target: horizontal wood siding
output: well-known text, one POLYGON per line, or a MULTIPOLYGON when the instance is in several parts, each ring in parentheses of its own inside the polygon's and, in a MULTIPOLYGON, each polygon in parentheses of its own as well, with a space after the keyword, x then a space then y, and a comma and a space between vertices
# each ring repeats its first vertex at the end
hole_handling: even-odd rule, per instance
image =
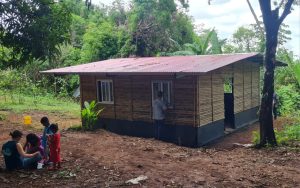
POLYGON ((196 106, 195 106, 197 102, 195 101, 196 93, 196 76, 185 76, 187 77, 178 78, 174 78, 173 84, 174 98, 174 108, 169 110, 168 109, 167 115, 168 115, 166 120, 172 122, 177 125, 190 125, 195 126, 196 116, 196 106))
POLYGON ((114 80, 113 85, 114 83, 114 93, 115 111, 116 119, 123 120, 132 120, 132 114, 131 89, 131 81, 130 77, 121 76, 117 76, 112 80, 114 80))
POLYGON ((81 100, 81 104, 83 107, 83 103, 86 101, 91 102, 92 100, 96 100, 97 94, 96 87, 95 76, 80 76, 80 86, 81 94, 80 92, 81 100))
POLYGON ((151 98, 152 94, 151 82, 151 78, 150 78, 146 76, 132 76, 132 107, 133 112, 132 116, 134 121, 141 121, 152 122, 151 113, 152 115, 151 98))
POLYGON ((196 113, 197 107, 195 106, 196 102, 196 76, 189 76, 178 78, 173 77, 175 76, 108 76, 110 77, 102 76, 80 76, 81 80, 81 91, 82 101, 89 100, 87 101, 97 100, 97 87, 96 80, 106 79, 113 80, 114 104, 100 104, 101 107, 105 107, 101 117, 106 118, 125 120, 152 122, 152 81, 163 80, 168 80, 172 81, 172 85, 173 99, 174 103, 173 108, 167 110, 166 115, 166 123, 173 125, 187 125, 194 126, 197 119, 196 113))

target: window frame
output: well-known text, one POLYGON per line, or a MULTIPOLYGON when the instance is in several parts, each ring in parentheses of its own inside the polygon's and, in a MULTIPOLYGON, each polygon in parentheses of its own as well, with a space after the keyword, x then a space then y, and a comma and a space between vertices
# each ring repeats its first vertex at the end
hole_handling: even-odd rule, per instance
POLYGON ((161 90, 164 94, 163 88, 163 84, 166 83, 168 84, 168 100, 166 105, 170 108, 173 108, 174 104, 173 95, 174 97, 173 90, 173 84, 172 80, 154 80, 152 81, 151 82, 151 86, 152 98, 151 96, 152 100, 152 104, 153 103, 155 99, 154 88, 154 83, 160 83, 161 87, 160 85, 160 92, 161 90), (170 104, 169 102, 170 100, 170 104))
POLYGON ((98 103, 105 104, 114 104, 114 97, 115 99, 114 92, 114 84, 112 79, 97 79, 96 82, 97 95, 97 99, 98 103), (103 96, 103 91, 104 91, 102 87, 102 83, 110 83, 108 84, 109 86, 108 95, 110 99, 109 101, 104 101, 103 98, 104 94, 103 96), (99 98, 99 82, 101 83, 100 88, 101 86, 100 90, 101 94, 101 101, 99 98), (113 88, 110 88, 110 84, 111 82, 111 87, 113 88), (110 93, 111 92, 113 93, 110 93))

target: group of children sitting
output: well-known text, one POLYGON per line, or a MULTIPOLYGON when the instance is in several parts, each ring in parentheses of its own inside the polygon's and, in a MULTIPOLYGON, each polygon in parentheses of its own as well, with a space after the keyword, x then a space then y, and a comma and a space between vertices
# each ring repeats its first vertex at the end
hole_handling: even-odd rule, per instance
POLYGON ((23 136, 22 131, 16 130, 11 133, 10 134, 13 139, 5 143, 2 147, 2 153, 4 156, 6 168, 7 170, 11 170, 23 168, 42 168, 43 165, 49 165, 48 169, 53 170, 61 168, 60 147, 60 135, 57 124, 50 124, 47 117, 41 118, 41 123, 44 127, 43 135, 40 137, 33 133, 29 133, 26 137, 26 141, 23 147, 19 142, 23 136))

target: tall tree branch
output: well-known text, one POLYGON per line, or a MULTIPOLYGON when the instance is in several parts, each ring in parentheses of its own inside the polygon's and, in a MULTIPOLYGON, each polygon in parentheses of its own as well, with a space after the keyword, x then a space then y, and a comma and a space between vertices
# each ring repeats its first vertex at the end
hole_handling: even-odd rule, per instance
POLYGON ((281 0, 281 1, 277 8, 280 8, 283 4, 285 0, 281 0))
POLYGON ((272 13, 271 12, 271 1, 269 0, 259 0, 259 2, 261 10, 263 17, 263 18, 270 17, 272 13))
POLYGON ((279 17, 278 24, 281 24, 286 17, 287 15, 291 13, 291 7, 294 1, 295 0, 288 0, 288 1, 285 6, 284 9, 284 10, 281 16, 279 17))
POLYGON ((255 20, 257 25, 259 28, 260 32, 262 36, 264 35, 264 31, 260 24, 260 23, 256 14, 249 0, 246 0, 250 9, 251 12, 254 17, 255 20))

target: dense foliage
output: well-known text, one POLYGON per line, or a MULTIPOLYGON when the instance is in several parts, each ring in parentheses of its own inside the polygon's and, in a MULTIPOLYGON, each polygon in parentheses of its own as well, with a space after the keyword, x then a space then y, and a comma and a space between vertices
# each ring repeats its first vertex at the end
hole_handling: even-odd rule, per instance
POLYGON ((28 62, 30 62, 34 59, 45 61, 46 59, 51 60, 59 54, 59 45, 65 42, 69 39, 69 29, 71 22, 70 12, 68 6, 64 3, 56 3, 52 0, 0 0, 0 18, 1 22, 0 27, 0 44, 4 49, 1 50, 2 56, 5 56, 6 58, 1 59, 2 66, 14 66, 16 67, 21 66, 28 62))

